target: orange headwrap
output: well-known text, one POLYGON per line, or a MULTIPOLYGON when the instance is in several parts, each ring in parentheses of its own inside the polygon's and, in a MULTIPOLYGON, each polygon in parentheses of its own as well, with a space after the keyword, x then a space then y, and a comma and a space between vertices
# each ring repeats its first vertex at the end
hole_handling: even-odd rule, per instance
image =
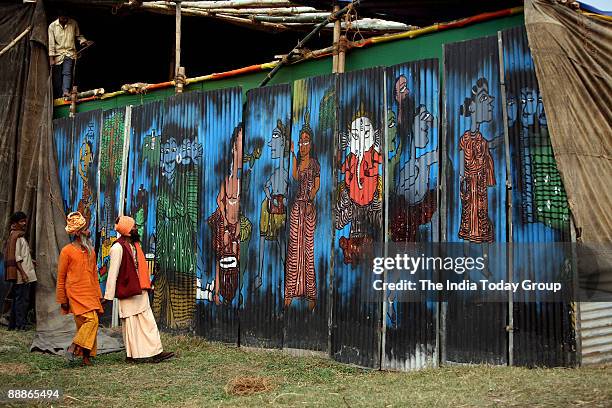
POLYGON ((76 211, 78 212, 73 212, 68 215, 66 220, 68 225, 65 227, 66 232, 71 235, 76 235, 87 226, 87 221, 80 212, 76 211))
POLYGON ((130 236, 132 228, 133 228, 135 224, 135 220, 133 218, 126 216, 119 216, 118 221, 115 225, 115 230, 123 236, 130 236))

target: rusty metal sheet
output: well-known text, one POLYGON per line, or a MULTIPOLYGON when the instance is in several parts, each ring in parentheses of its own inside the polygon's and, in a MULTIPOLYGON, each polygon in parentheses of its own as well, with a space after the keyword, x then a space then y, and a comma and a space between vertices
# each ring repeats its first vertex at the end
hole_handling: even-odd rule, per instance
POLYGON ((102 117, 102 110, 97 110, 78 114, 74 118, 73 155, 73 170, 70 187, 70 197, 68 209, 72 211, 80 211, 88 221, 92 239, 97 236, 97 215, 99 171, 100 138, 102 117))
MULTIPOLYGON (((565 191, 553 153, 544 109, 524 26, 501 32, 508 118, 507 124, 511 151, 512 194, 513 208, 513 242, 518 243, 513 259, 514 281, 529 279, 538 281, 555 276, 566 269, 571 274, 571 253, 561 250, 549 251, 542 245, 535 245, 531 248, 522 244, 566 242, 571 241, 569 208, 565 191)), ((572 317, 573 309, 571 303, 550 303, 538 302, 515 295, 513 305, 513 356, 515 365, 540 366, 566 366, 575 363, 575 330, 572 317)))
MULTIPOLYGON (((403 64, 386 68, 387 128, 387 159, 385 171, 387 182, 387 241, 391 243, 410 242, 439 242, 439 211, 438 192, 440 151, 439 147, 440 119, 438 59, 430 59, 403 64)), ((395 291, 386 291, 385 296, 385 309, 383 339, 384 345, 382 367, 386 369, 407 370, 437 365, 436 326, 438 309, 436 301, 401 301, 395 291)))
MULTIPOLYGON (((492 244, 507 241, 506 174, 503 121, 500 92, 499 58, 497 38, 493 36, 469 41, 448 44, 444 46, 445 107, 446 115, 445 121, 446 173, 446 237, 448 242, 458 242, 464 245, 463 256, 486 257, 489 261, 484 270, 469 276, 471 281, 490 278, 499 281, 507 278, 506 255, 500 252, 506 247, 492 244)), ((446 361, 469 363, 483 363, 504 364, 507 360, 507 303, 481 303, 482 293, 475 291, 470 295, 453 291, 444 310, 444 334, 443 354, 446 361)))
POLYGON ((286 230, 289 192, 289 167, 291 140, 291 86, 286 84, 251 90, 248 94, 245 115, 245 146, 243 166, 241 204, 242 214, 253 223, 252 239, 241 247, 241 252, 245 254, 242 261, 246 264, 242 288, 243 302, 240 309, 240 345, 268 348, 283 348, 283 282, 284 278, 287 234, 286 230))
POLYGON ((241 87, 201 93, 201 103, 200 118, 195 122, 202 153, 202 177, 198 197, 199 201, 198 254, 198 275, 196 331, 208 339, 238 344, 239 338, 239 324, 238 309, 242 301, 241 288, 243 281, 242 277, 246 263, 242 248, 248 248, 248 241, 252 239, 252 222, 241 212, 240 205, 243 151, 242 100, 241 87))
POLYGON ((130 126, 126 121, 126 114, 130 107, 104 111, 102 117, 102 127, 100 145, 100 151, 99 180, 100 186, 98 200, 98 223, 99 245, 97 257, 100 285, 104 293, 106 285, 107 274, 110 260, 110 248, 117 238, 117 234, 114 228, 116 218, 123 210, 123 196, 121 189, 123 184, 122 177, 125 173, 123 160, 125 140, 125 129, 130 126))
POLYGON ((161 136, 160 165, 160 175, 157 200, 157 225, 155 245, 156 264, 153 309, 160 325, 168 329, 187 329, 193 327, 195 310, 198 248, 198 224, 201 217, 199 212, 202 157, 203 153, 198 131, 201 118, 201 93, 191 92, 166 99, 164 105, 163 126, 161 136))
POLYGON ((385 111, 383 69, 374 68, 341 75, 338 79, 338 115, 337 140, 334 152, 334 174, 337 179, 337 187, 334 199, 334 226, 335 232, 332 327, 332 356, 339 361, 370 367, 380 367, 380 360, 382 299, 365 297, 364 288, 372 283, 371 265, 366 261, 366 254, 374 250, 381 250, 384 238, 383 227, 384 190, 383 165, 384 157, 385 111))
POLYGON ((72 174, 74 170, 73 161, 73 150, 74 146, 73 139, 73 130, 74 123, 73 118, 66 117, 66 118, 57 119, 53 121, 53 133, 55 152, 57 158, 59 178, 62 196, 62 204, 64 212, 67 213, 70 211, 71 194, 70 190, 72 174))
MULTIPOLYGON (((162 101, 150 103, 132 108, 130 134, 127 181, 127 188, 125 212, 135 219, 141 238, 141 243, 149 268, 149 273, 155 277, 155 249, 157 225, 157 204, 160 172, 161 136, 163 125, 164 106, 162 101)), ((153 278, 153 286, 155 282, 153 278)))
POLYGON ((332 75, 294 81, 293 96, 291 142, 292 148, 289 176, 289 192, 287 236, 287 250, 285 259, 284 296, 284 348, 328 352, 328 328, 332 243, 332 207, 331 202, 334 180, 332 173, 334 134, 336 119, 336 95, 335 79, 332 75))

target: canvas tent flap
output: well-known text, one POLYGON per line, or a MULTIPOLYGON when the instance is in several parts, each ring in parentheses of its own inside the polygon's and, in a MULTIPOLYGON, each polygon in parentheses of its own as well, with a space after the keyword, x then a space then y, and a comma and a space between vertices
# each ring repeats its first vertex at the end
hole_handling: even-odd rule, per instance
MULTIPOLYGON (((53 154, 51 85, 47 53, 47 22, 43 4, 40 0, 35 4, 0 6, 0 27, 1 49, 27 28, 31 27, 30 33, 3 55, 0 60, 0 121, 0 185, 4 186, 0 193, 0 242, 4 242, 8 218, 13 211, 22 210, 30 215, 30 244, 34 251, 37 262, 37 285, 36 296, 37 330, 31 349, 57 353, 64 349, 71 343, 76 328, 72 317, 61 315, 59 306, 55 300, 55 289, 57 277, 57 262, 60 249, 69 241, 64 229, 65 221, 62 205, 56 158, 53 154)), ((98 336, 99 353, 123 350, 122 340, 116 333, 101 329, 98 336)))
POLYGON ((580 240, 589 244, 612 244, 612 162, 612 78, 610 70, 612 63, 612 21, 594 16, 588 16, 550 0, 527 0, 525 4, 525 17, 527 32, 542 96, 555 157, 563 180, 580 240))

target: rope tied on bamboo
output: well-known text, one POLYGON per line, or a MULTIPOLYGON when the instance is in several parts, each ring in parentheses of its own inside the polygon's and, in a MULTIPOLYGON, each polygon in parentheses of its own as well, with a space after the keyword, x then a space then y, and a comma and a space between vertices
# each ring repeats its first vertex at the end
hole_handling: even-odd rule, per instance
POLYGON ((350 49, 351 47, 351 43, 347 38, 346 36, 341 36, 338 42, 338 49, 340 53, 344 52, 344 53, 350 49))
POLYGON ((121 87, 121 90, 130 94, 142 94, 146 93, 147 90, 149 86, 150 85, 146 83, 142 83, 138 83, 130 84, 126 84, 121 87))
POLYGON ((182 92, 185 85, 187 85, 187 80, 184 67, 179 67, 179 68, 174 80, 176 92, 178 93, 182 92))

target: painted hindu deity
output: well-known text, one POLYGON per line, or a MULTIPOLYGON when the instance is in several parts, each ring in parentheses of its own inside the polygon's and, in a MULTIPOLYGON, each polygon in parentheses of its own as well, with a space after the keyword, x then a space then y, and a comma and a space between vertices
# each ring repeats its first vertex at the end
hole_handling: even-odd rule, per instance
POLYGON ((458 237, 467 241, 478 243, 493 242, 495 237, 493 224, 488 213, 488 188, 496 185, 494 163, 490 150, 489 142, 480 131, 480 124, 492 121, 493 115, 493 102, 495 98, 489 93, 487 78, 480 78, 472 88, 471 93, 460 108, 460 114, 471 119, 470 129, 466 130, 459 141, 460 157, 460 181, 461 219, 458 237))
POLYGON ((242 143, 242 123, 234 129, 231 139, 231 160, 229 172, 223 179, 217 197, 217 210, 207 219, 212 231, 213 250, 217 259, 215 270, 214 295, 213 300, 218 305, 224 304, 228 305, 232 303, 239 285, 240 262, 241 216, 239 205, 240 193, 240 174, 242 167, 243 152, 242 143))
POLYGON ((392 218, 391 225, 392 241, 412 242, 416 241, 419 226, 430 222, 437 208, 436 186, 430 184, 430 167, 438 162, 438 150, 432 150, 417 156, 417 149, 425 149, 430 145, 429 132, 433 126, 433 116, 424 105, 419 105, 416 109, 413 119, 412 136, 412 141, 410 145, 409 158, 399 172, 399 181, 397 189, 397 193, 400 204, 392 218))
POLYGON ((158 269, 155 276, 156 287, 154 301, 154 310, 164 323, 173 328, 185 328, 191 324, 195 307, 196 278, 197 268, 197 243, 199 196, 199 171, 198 167, 201 162, 203 149, 194 136, 186 139, 180 144, 171 136, 160 146, 160 166, 161 170, 160 189, 157 204, 157 233, 155 244, 158 269))
POLYGON ((313 153, 313 132, 309 123, 309 113, 306 112, 303 125, 299 134, 299 158, 295 155, 293 143, 291 144, 292 162, 292 177, 298 184, 298 190, 290 211, 289 230, 289 238, 285 271, 285 281, 284 304, 285 308, 289 308, 294 298, 307 298, 309 311, 315 310, 317 299, 317 288, 315 268, 314 239, 316 224, 316 210, 314 202, 320 186, 320 166, 313 153))
POLYGON ((367 113, 361 108, 356 114, 349 126, 349 133, 340 134, 340 154, 348 148, 349 153, 339 167, 344 176, 344 182, 341 184, 335 208, 335 229, 341 229, 350 223, 351 227, 349 237, 340 237, 340 244, 344 257, 344 262, 348 264, 356 264, 360 262, 363 250, 373 242, 371 231, 380 224, 382 211, 382 179, 379 174, 379 169, 382 162, 382 155, 380 151, 380 131, 375 129, 367 113))
POLYGON ((288 131, 287 127, 283 124, 282 120, 278 118, 276 127, 273 129, 271 137, 267 144, 270 149, 273 166, 272 173, 265 183, 264 188, 265 197, 261 205, 260 218, 259 266, 258 272, 255 281, 255 287, 258 288, 263 284, 262 279, 266 241, 273 241, 278 245, 281 256, 281 263, 284 264, 283 253, 284 246, 281 242, 284 236, 283 232, 286 220, 286 213, 288 182, 288 171, 285 167, 285 157, 289 155, 288 131))
POLYGON ((87 224, 90 225, 92 216, 91 208, 94 202, 89 183, 89 175, 90 169, 94 161, 93 146, 91 140, 85 140, 82 144, 79 150, 79 156, 78 173, 82 181, 83 189, 82 194, 77 206, 77 210, 84 216, 87 221, 87 224))

